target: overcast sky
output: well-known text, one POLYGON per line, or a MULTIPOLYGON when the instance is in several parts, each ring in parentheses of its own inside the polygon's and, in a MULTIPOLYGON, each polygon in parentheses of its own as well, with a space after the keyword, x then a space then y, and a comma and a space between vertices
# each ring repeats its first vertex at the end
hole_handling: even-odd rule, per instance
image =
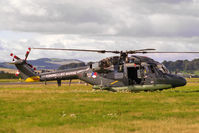
MULTIPOLYGON (((0 0, 0 61, 11 61, 9 55, 11 52, 23 58, 28 47, 42 47, 65 48, 99 49, 114 50, 130 50, 148 48, 155 48, 159 51, 199 51, 199 0, 54 0, 56 1, 48 0, 0 0)), ((36 50, 31 50, 30 59, 44 58, 45 57, 56 58, 79 59, 84 61, 99 60, 104 57, 110 56, 110 54, 102 54, 79 52, 42 51, 36 50)), ((198 58, 199 54, 194 55, 190 54, 175 54, 171 55, 165 54, 161 55, 155 54, 153 55, 147 55, 159 61, 167 60, 188 59, 198 58)))

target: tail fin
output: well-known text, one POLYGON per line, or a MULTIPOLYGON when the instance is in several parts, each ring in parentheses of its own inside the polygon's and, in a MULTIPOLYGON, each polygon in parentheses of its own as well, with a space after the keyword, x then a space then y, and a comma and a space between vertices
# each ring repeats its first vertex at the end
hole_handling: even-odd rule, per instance
POLYGON ((38 74, 31 68, 30 64, 27 64, 24 60, 23 62, 23 59, 21 63, 16 63, 15 65, 20 72, 21 76, 24 78, 25 82, 36 82, 40 81, 40 78, 38 74))
POLYGON ((13 62, 9 64, 14 64, 19 71, 21 75, 26 82, 36 82, 40 81, 40 77, 38 73, 34 71, 35 69, 32 65, 26 62, 27 56, 27 55, 26 53, 25 60, 20 59, 20 58, 15 55, 15 56, 12 54, 9 55, 13 56, 13 62))

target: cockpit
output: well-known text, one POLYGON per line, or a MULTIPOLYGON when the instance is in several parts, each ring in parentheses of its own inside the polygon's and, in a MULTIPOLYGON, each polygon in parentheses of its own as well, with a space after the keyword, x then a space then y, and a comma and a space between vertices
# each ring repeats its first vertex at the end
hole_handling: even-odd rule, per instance
POLYGON ((142 65, 144 68, 145 69, 145 73, 156 73, 165 74, 169 74, 169 70, 162 64, 158 63, 148 63, 150 64, 146 63, 142 63, 142 65))
POLYGON ((157 69, 163 73, 168 74, 169 72, 169 70, 162 64, 158 64, 157 67, 157 69))

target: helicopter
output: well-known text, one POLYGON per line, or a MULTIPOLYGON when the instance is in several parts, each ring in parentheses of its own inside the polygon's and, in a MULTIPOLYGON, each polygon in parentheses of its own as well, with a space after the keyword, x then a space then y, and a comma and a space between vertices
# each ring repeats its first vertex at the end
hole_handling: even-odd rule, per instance
POLYGON ((13 62, 10 64, 14 64, 18 70, 18 74, 20 73, 23 78, 24 78, 25 82, 38 82, 57 81, 58 86, 61 86, 61 80, 70 80, 75 79, 79 79, 89 84, 93 85, 93 89, 107 90, 112 91, 128 91, 132 92, 143 91, 150 91, 161 90, 178 87, 186 85, 186 79, 180 76, 176 75, 170 73, 166 67, 162 64, 156 61, 151 58, 145 56, 135 55, 136 54, 159 53, 199 53, 199 52, 159 52, 152 48, 135 50, 121 51, 96 50, 78 49, 73 49, 51 48, 29 48, 25 55, 25 59, 22 59, 12 53, 9 55, 13 57, 13 62), (37 69, 28 63, 27 59, 32 49, 37 50, 55 50, 70 51, 89 52, 102 53, 100 54, 108 53, 112 53, 118 55, 116 56, 108 57, 99 61, 100 62, 91 63, 83 67, 71 68, 73 69, 58 70, 47 72, 39 73, 35 71, 37 69))

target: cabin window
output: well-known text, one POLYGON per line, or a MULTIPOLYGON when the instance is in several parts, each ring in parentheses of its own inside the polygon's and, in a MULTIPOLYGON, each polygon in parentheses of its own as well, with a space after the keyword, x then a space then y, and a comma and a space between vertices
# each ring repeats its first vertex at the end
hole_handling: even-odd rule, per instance
POLYGON ((92 64, 88 65, 90 66, 90 69, 92 69, 92 64))
POLYGON ((87 73, 83 73, 83 77, 87 77, 87 73))
POLYGON ((153 66, 151 65, 150 64, 150 69, 152 73, 155 73, 155 70, 153 66))
POLYGON ((144 73, 149 73, 149 67, 148 66, 144 66, 144 73))
POLYGON ((137 77, 141 79, 142 77, 141 70, 139 68, 137 71, 137 77))
POLYGON ((118 72, 123 72, 124 70, 123 65, 118 65, 118 72))
POLYGON ((133 59, 129 59, 129 63, 134 63, 136 61, 133 59))

